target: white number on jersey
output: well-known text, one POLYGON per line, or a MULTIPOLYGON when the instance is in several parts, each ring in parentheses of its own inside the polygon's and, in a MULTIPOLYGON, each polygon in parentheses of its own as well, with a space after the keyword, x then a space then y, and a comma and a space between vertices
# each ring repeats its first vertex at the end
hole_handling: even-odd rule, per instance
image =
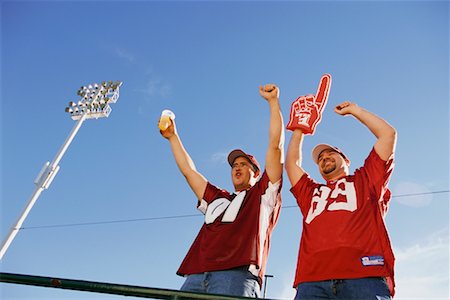
POLYGON ((338 202, 334 201, 328 206, 327 210, 332 211, 343 210, 351 212, 355 211, 357 208, 357 203, 355 187, 353 182, 348 182, 343 178, 336 182, 333 192, 328 186, 322 186, 314 190, 313 197, 311 202, 311 206, 305 221, 308 224, 325 210, 328 200, 336 199, 340 195, 345 196, 346 201, 338 202), (344 189, 339 188, 342 182, 344 186, 344 189))
POLYGON ((217 199, 210 203, 207 208, 205 215, 205 223, 209 224, 213 223, 225 210, 225 212, 222 218, 222 222, 233 222, 236 218, 239 212, 245 196, 247 191, 243 191, 236 196, 232 201, 227 200, 229 199, 221 198, 217 199))

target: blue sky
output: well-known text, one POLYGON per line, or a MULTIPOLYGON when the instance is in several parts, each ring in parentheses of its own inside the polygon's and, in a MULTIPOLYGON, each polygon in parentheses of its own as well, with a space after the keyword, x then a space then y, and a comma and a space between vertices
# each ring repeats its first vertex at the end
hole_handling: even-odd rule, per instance
MULTIPOLYGON (((280 103, 286 123, 291 102, 300 95, 315 92, 321 75, 329 72, 333 79, 328 106, 314 136, 304 139, 305 169, 316 179, 321 179, 308 153, 318 143, 325 142, 337 145, 351 158, 353 170, 362 164, 376 139, 353 118, 337 116, 331 108, 344 100, 351 100, 388 120, 398 131, 396 166, 390 185, 394 197, 386 220, 396 256, 397 299, 437 299, 449 296, 449 1, 261 1, 177 1, 1 1, 1 240, 5 237, 21 212, 34 189, 33 181, 45 162, 51 161, 75 124, 63 110, 69 101, 78 100, 76 92, 81 85, 108 80, 123 80, 120 97, 108 119, 86 120, 60 164, 61 169, 49 189, 43 192, 1 263, 1 271, 6 272, 178 289, 184 280, 174 274, 202 224, 202 218, 195 208, 196 199, 176 167, 167 142, 158 134, 157 121, 162 110, 168 108, 175 111, 179 134, 201 173, 216 185, 231 190, 230 170, 225 158, 229 151, 239 147, 255 155, 262 165, 267 145, 268 106, 258 93, 259 84, 276 83, 281 89, 280 103), (177 218, 150 219, 173 216, 188 216, 177 218)), ((301 230, 301 216, 285 176, 283 191, 283 209, 274 232, 267 271, 275 277, 269 280, 267 297, 290 300, 294 294, 292 287, 301 230)), ((0 288, 1 299, 117 299, 123 297, 3 284, 0 288)))

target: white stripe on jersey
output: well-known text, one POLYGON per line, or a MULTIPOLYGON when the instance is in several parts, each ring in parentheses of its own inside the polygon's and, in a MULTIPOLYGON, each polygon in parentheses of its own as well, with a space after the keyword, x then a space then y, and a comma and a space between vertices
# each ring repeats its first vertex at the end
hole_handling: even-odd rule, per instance
MULTIPOLYGON (((264 246, 267 235, 267 231, 269 227, 269 221, 275 207, 279 188, 282 180, 280 180, 273 184, 269 180, 268 187, 265 193, 261 196, 260 215, 260 225, 259 246, 260 252, 258 257, 261 260, 263 257, 264 246)), ((262 263, 260 260, 257 265, 261 265, 262 263)))

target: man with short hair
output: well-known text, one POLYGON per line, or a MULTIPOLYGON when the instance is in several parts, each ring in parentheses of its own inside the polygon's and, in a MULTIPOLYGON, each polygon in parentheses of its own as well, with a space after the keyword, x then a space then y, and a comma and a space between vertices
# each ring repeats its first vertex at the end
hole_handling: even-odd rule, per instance
POLYGON ((294 285, 297 290, 296 299, 390 299, 394 294, 394 258, 384 221, 390 197, 390 192, 387 187, 394 165, 393 160, 396 142, 396 130, 381 118, 351 102, 345 101, 333 109, 337 114, 353 116, 373 133, 377 139, 363 166, 350 175, 349 170, 350 160, 339 148, 325 144, 317 145, 312 152, 313 159, 326 183, 315 182, 302 168, 302 147, 304 134, 301 129, 294 129, 288 148, 285 167, 292 186, 291 190, 297 201, 303 216, 303 226, 294 285))
POLYGON ((176 274, 187 277, 180 290, 193 292, 252 297, 258 298, 269 251, 271 233, 277 222, 281 204, 281 195, 283 164, 284 127, 279 105, 279 89, 272 83, 260 88, 260 95, 268 102, 270 110, 269 143, 266 155, 266 168, 261 170, 258 161, 251 155, 239 149, 231 151, 228 156, 228 161, 231 167, 231 177, 235 192, 231 193, 215 186, 196 170, 194 163, 185 149, 177 132, 174 119, 168 128, 161 133, 170 143, 175 160, 180 170, 198 199, 197 207, 205 216, 204 223, 176 274))

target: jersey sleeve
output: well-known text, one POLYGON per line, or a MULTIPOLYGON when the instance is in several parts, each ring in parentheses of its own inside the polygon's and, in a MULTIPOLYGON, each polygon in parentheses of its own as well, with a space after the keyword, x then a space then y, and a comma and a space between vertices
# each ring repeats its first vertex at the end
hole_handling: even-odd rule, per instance
POLYGON ((311 204, 311 200, 314 190, 319 184, 312 180, 306 172, 305 172, 299 180, 290 190, 297 202, 304 216, 308 213, 311 204))
POLYGON ((380 157, 373 147, 371 151, 364 164, 364 166, 359 170, 364 174, 367 179, 372 197, 372 199, 377 199, 381 201, 383 205, 386 205, 390 198, 390 192, 388 188, 388 184, 394 167, 394 154, 386 161, 380 158, 380 157))
POLYGON ((282 184, 282 179, 281 179, 275 183, 271 183, 268 176, 266 172, 264 171, 261 177, 257 183, 256 184, 261 194, 261 200, 264 205, 271 207, 275 207, 278 201, 282 199, 278 196, 281 192, 282 184))
POLYGON ((209 182, 208 182, 202 199, 198 201, 197 209, 203 213, 204 215, 205 213, 209 203, 218 198, 230 198, 230 193, 227 191, 219 188, 209 182))

